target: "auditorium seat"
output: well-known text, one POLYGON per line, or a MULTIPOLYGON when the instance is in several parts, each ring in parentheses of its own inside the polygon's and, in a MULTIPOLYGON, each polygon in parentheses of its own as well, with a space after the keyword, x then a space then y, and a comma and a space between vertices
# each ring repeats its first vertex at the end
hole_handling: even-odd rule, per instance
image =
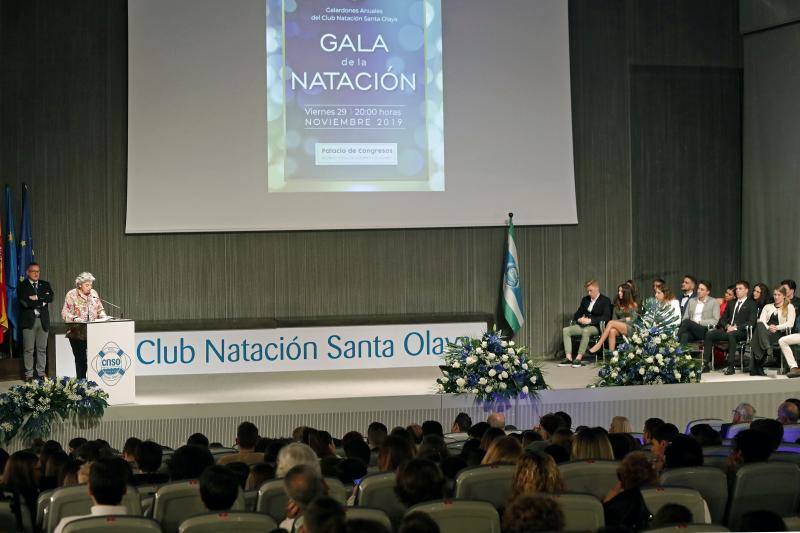
MULTIPOLYGON (((156 493, 153 505, 153 518, 160 523, 164 533, 176 533, 180 525, 184 520, 192 516, 208 512, 200 497, 198 480, 187 480, 164 484, 156 493)), ((244 511, 244 499, 242 491, 231 509, 235 511, 244 511)))
MULTIPOLYGON (((667 487, 683 487, 697 490, 707 503, 711 517, 713 523, 719 524, 723 523, 728 496, 728 485, 727 476, 723 470, 710 466, 690 467, 665 470, 660 477, 661 485, 667 487)), ((701 522, 700 517, 695 517, 694 522, 701 522)))
POLYGON ((786 462, 795 464, 800 466, 800 454, 792 452, 785 452, 777 451, 770 454, 769 461, 771 462, 775 461, 780 462, 786 462))
POLYGON ((719 432, 724 422, 723 420, 714 418, 707 418, 705 419, 699 419, 690 421, 687 425, 684 432, 684 433, 689 436, 691 428, 697 425, 703 424, 707 424, 711 426, 715 431, 719 432))
POLYGON ((462 533, 466 531, 479 531, 483 533, 501 533, 499 514, 492 504, 482 501, 458 500, 439 500, 418 504, 410 507, 406 513, 407 515, 414 512, 422 512, 430 516, 437 524, 441 533, 462 533))
POLYGON ((328 488, 328 495, 341 504, 345 505, 351 493, 340 480, 330 477, 325 477, 324 480, 328 488))
POLYGON ((786 526, 787 531, 800 531, 800 516, 793 516, 791 517, 785 517, 784 522, 786 526))
POLYGON ((659 528, 644 530, 643 533, 671 533, 675 532, 688 533, 723 532, 727 532, 731 530, 719 525, 705 524, 676 524, 659 528))
POLYGON ((37 508, 36 523, 40 530, 47 524, 45 522, 50 502, 50 497, 56 489, 51 489, 40 493, 37 500, 37 508))
POLYGON ((767 510, 772 511, 783 517, 797 515, 797 503, 800 496, 800 468, 794 464, 778 462, 768 462, 743 465, 737 472, 733 486, 726 525, 733 530, 738 529, 739 522, 742 515, 752 510, 767 510))
MULTIPOLYGON (((46 532, 52 533, 62 518, 69 516, 89 515, 91 511, 92 500, 88 493, 87 484, 58 488, 50 496, 50 501, 47 511, 46 532)), ((141 516, 141 506, 139 496, 135 487, 128 486, 122 502, 131 516, 141 516)))
POLYGON ((512 465, 484 465, 463 469, 457 476, 455 482, 455 498, 470 500, 483 500, 491 503, 497 508, 505 506, 511 494, 513 475, 516 467, 512 465))
POLYGON ((255 512, 257 503, 258 495, 258 490, 252 490, 244 492, 245 510, 249 512, 255 512))
POLYGON ((679 504, 689 509, 692 514, 693 519, 693 523, 706 523, 704 500, 699 492, 695 489, 679 487, 654 487, 641 489, 641 494, 651 514, 656 515, 661 508, 667 504, 679 504))
POLYGON ((213 448, 209 450, 214 458, 215 463, 218 463, 221 458, 225 456, 234 454, 238 453, 237 450, 230 448, 213 448))
POLYGON ((388 515, 393 524, 398 524, 406 510, 405 505, 400 501, 395 493, 396 477, 393 472, 368 475, 362 479, 356 491, 355 506, 381 509, 388 515))
POLYGON ((710 455, 708 456, 704 455, 704 466, 711 467, 723 470, 727 469, 727 456, 717 455, 710 455))
POLYGON ((784 452, 795 453, 800 454, 800 444, 783 442, 777 449, 778 452, 784 452))
POLYGON ((392 522, 387 514, 383 510, 364 507, 346 507, 345 510, 347 520, 351 520, 360 519, 373 521, 381 524, 389 531, 393 530, 392 522))
POLYGON ((600 499, 590 494, 575 494, 571 493, 555 494, 541 493, 540 495, 552 498, 557 501, 564 514, 565 520, 564 531, 595 531, 605 525, 604 511, 602 503, 600 499))
POLYGON ((151 519, 142 517, 119 515, 111 515, 109 516, 95 516, 78 519, 67 524, 62 531, 64 533, 105 533, 117 531, 121 533, 161 533, 161 527, 159 523, 151 519))
POLYGON ((739 432, 750 428, 750 422, 744 422, 746 423, 733 424, 728 427, 725 434, 721 436, 725 439, 733 439, 739 432))
POLYGON ((268 532, 277 528, 277 523, 269 516, 263 514, 250 512, 215 512, 187 518, 179 525, 178 533, 185 533, 259 533, 268 532))
POLYGON ((6 501, 0 501, 0 531, 14 533, 16 532, 16 519, 10 507, 10 502, 6 501))
POLYGON ((731 453, 732 447, 730 446, 721 445, 717 446, 707 446, 702 448, 703 456, 721 456, 726 457, 731 453))
POLYGON ((283 479, 275 479, 267 481, 261 485, 258 491, 256 506, 256 512, 268 515, 279 524, 286 516, 286 510, 288 502, 288 497, 285 490, 283 479))
POLYGON ((567 492, 587 493, 593 495, 602 500, 617 483, 617 469, 620 464, 614 461, 588 460, 586 461, 574 461, 560 464, 559 466, 565 486, 567 492))
POLYGON ((792 424, 790 425, 784 425, 784 432, 783 441, 790 443, 796 443, 799 438, 800 440, 800 424, 792 424))

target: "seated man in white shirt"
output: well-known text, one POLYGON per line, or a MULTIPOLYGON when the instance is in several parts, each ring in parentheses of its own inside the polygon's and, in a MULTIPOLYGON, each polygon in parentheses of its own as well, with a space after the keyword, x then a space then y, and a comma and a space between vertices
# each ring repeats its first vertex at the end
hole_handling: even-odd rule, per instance
POLYGON ((72 516, 61 518, 53 533, 60 533, 67 524, 73 521, 91 516, 120 515, 128 514, 126 507, 120 504, 126 492, 130 469, 124 460, 117 457, 99 459, 92 463, 89 477, 88 492, 94 504, 91 508, 91 515, 72 516))
POLYGON ((703 340, 709 327, 713 327, 719 321, 720 315, 719 302, 714 298, 710 296, 711 284, 706 281, 701 281, 696 285, 697 296, 689 300, 683 315, 683 320, 680 325, 678 332, 678 339, 683 344, 694 341, 703 340))

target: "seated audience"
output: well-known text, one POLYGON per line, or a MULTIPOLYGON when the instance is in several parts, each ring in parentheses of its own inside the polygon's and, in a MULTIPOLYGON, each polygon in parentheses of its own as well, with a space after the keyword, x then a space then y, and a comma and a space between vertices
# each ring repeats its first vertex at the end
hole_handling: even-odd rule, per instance
POLYGON ((597 342, 589 350, 590 353, 596 353, 601 349, 608 339, 609 349, 613 351, 616 347, 617 337, 630 334, 637 315, 637 304, 633 298, 630 286, 626 284, 623 284, 618 287, 618 292, 613 304, 612 316, 612 320, 607 323, 605 328, 597 342))
POLYGON ((42 492, 59 487, 59 478, 61 472, 70 460, 70 456, 62 450, 60 450, 50 455, 43 467, 40 467, 41 476, 39 480, 38 487, 39 491, 42 492))
POLYGON ((135 437, 129 437, 124 444, 121 455, 122 459, 129 463, 133 471, 136 471, 137 467, 136 462, 136 452, 138 447, 142 441, 135 437))
POLYGON ((484 434, 481 440, 480 444, 480 448, 485 451, 487 451, 492 443, 496 440, 505 437, 505 431, 499 428, 489 428, 484 434))
POLYGON ((188 438, 186 444, 189 445, 193 445, 208 449, 209 447, 209 440, 204 434, 200 433, 194 433, 188 438))
POLYGON ((9 494, 11 502, 10 506, 18 527, 21 532, 23 525, 24 513, 28 513, 31 523, 35 523, 38 495, 36 466, 39 458, 29 451, 17 451, 10 455, 5 465, 0 481, 0 495, 4 492, 9 494))
POLYGON ((242 462, 248 465, 258 464, 264 461, 264 454, 255 452, 255 447, 259 437, 258 428, 251 422, 245 421, 240 424, 237 429, 236 445, 238 446, 239 452, 235 454, 226 455, 221 457, 218 462, 220 465, 224 465, 236 462, 242 462))
POLYGON ((319 462, 315 453, 308 445, 296 442, 293 442, 281 448, 277 458, 276 473, 276 478, 284 478, 293 467, 300 465, 307 465, 315 469, 317 473, 321 473, 319 462))
POLYGON ((719 322, 720 316, 720 311, 719 302, 710 295, 711 286, 709 282, 705 281, 700 281, 697 286, 697 296, 689 300, 686 306, 678 331, 678 341, 683 344, 690 342, 703 340, 709 328, 714 326, 719 322))
POLYGON ((755 302, 748 298, 749 288, 749 283, 745 281, 739 281, 736 285, 736 302, 728 306, 717 325, 717 329, 711 330, 706 333, 704 343, 704 369, 707 369, 711 361, 713 345, 718 342, 728 342, 728 365, 725 371, 725 375, 731 375, 735 373, 735 358, 738 342, 746 340, 747 336, 746 327, 754 325, 757 314, 757 308, 755 302))
POLYGON ((449 456, 449 451, 443 437, 435 434, 431 434, 424 437, 417 451, 417 457, 428 459, 437 463, 441 462, 445 458, 449 456))
POLYGON ((783 286, 778 286, 773 293, 774 303, 765 304, 757 321, 751 340, 751 365, 750 376, 764 376, 763 364, 765 359, 773 356, 773 347, 784 334, 791 331, 795 323, 795 309, 786 297, 787 291, 783 286))
POLYGON ((734 438, 734 446, 728 458, 727 464, 729 475, 733 476, 738 469, 742 465, 767 461, 772 451, 772 445, 769 440, 761 432, 751 429, 740 431, 734 438))
POLYGON ((690 430, 690 436, 698 442, 702 447, 709 446, 718 446, 722 444, 722 438, 721 433, 716 431, 708 424, 696 424, 690 430))
POLYGON ((519 533, 555 531, 562 531, 565 526, 565 519, 564 514, 556 500, 545 496, 526 494, 522 494, 516 498, 512 499, 503 514, 502 526, 504 533, 519 533))
POLYGON ((542 442, 543 440, 542 436, 537 432, 533 430, 526 430, 522 432, 522 444, 523 448, 528 448, 532 444, 536 442, 542 442))
POLYGON ((564 427, 559 427, 552 436, 550 440, 550 444, 555 445, 561 446, 567 451, 571 449, 573 435, 572 431, 564 427))
POLYGON ((431 461, 424 459, 412 459, 400 465, 397 474, 395 491, 399 499, 407 508, 419 503, 444 499, 445 478, 437 465, 431 461))
POLYGON ((412 437, 415 445, 421 444, 423 437, 423 433, 421 425, 417 424, 410 424, 406 429, 412 437))
POLYGON ((756 532, 771 532, 788 531, 784 519, 774 512, 766 510, 756 510, 742 514, 739 524, 739 531, 756 532))
POLYGON ((321 430, 309 436, 309 445, 315 452, 320 459, 324 459, 337 456, 335 453, 336 449, 332 437, 328 431, 321 430))
POLYGON ((636 530, 645 529, 649 520, 650 515, 641 493, 641 488, 658 485, 658 477, 656 472, 646 455, 640 452, 634 452, 625 457, 618 468, 618 482, 605 498, 603 503, 606 527, 624 527, 636 530))
POLYGON ((540 417, 539 426, 533 429, 539 432, 544 440, 550 440, 559 428, 563 426, 564 422, 563 418, 552 413, 548 413, 540 417))
POLYGON ((74 458, 78 458, 77 453, 80 447, 87 443, 87 439, 81 437, 77 437, 70 440, 68 444, 68 449, 69 447, 68 453, 74 458))
POLYGON ((735 292, 735 285, 729 285, 726 289, 722 297, 717 299, 720 306, 720 317, 724 314, 727 307, 728 303, 736 299, 735 292))
POLYGON ((777 420, 784 425, 790 425, 797 424, 800 413, 796 404, 792 402, 784 401, 786 402, 781 403, 777 412, 777 420))
POLYGON ((444 434, 442 425, 437 421, 429 420, 422 423, 422 430, 423 438, 428 435, 432 435, 443 436, 444 434))
POLYGON ((296 519, 301 516, 309 505, 316 499, 327 495, 328 489, 318 469, 306 464, 298 464, 289 470, 284 478, 284 486, 289 499, 287 506, 287 518, 279 525, 288 531, 292 531, 296 519))
POLYGON ((134 474, 132 480, 132 484, 136 486, 142 485, 161 484, 169 481, 169 475, 165 473, 159 473, 163 457, 163 448, 158 444, 151 441, 145 441, 140 443, 136 450, 135 460, 138 465, 140 473, 134 474))
POLYGON ((571 416, 567 413, 563 411, 558 411, 553 414, 562 422, 558 425, 561 427, 564 427, 571 430, 572 428, 572 420, 571 416))
POLYGON ((209 511, 226 511, 231 509, 238 496, 240 487, 238 474, 233 471, 229 466, 214 465, 207 468, 202 474, 199 479, 200 496, 204 504, 209 511))
POLYGON ((305 426, 297 426, 292 432, 292 440, 295 442, 302 442, 303 438, 304 435, 307 429, 305 426))
POLYGON ((610 433, 608 437, 612 447, 614 458, 616 460, 621 460, 630 452, 638 450, 640 446, 638 440, 629 433, 610 433))
POLYGON ((753 286, 752 295, 752 299, 756 302, 757 306, 757 313, 759 316, 762 310, 770 301, 769 297, 770 295, 768 286, 763 283, 757 283, 753 286))
POLYGON ((786 290, 786 298, 795 310, 796 318, 794 328, 797 332, 792 334, 783 336, 778 339, 779 347, 788 367, 787 378, 794 378, 800 377, 800 369, 790 346, 800 344, 800 308, 796 307, 800 304, 800 297, 795 296, 794 289, 789 286, 797 288, 794 280, 786 280, 782 282, 781 287, 786 290))
POLYGON ((488 426, 492 428, 505 429, 506 422, 505 415, 499 412, 495 412, 490 414, 487 419, 488 426))
POLYGON ((467 413, 461 412, 456 417, 451 428, 451 433, 465 433, 469 430, 472 425, 472 419, 467 413))
POLYGON ((653 517, 649 527, 653 529, 658 528, 663 528, 673 526, 690 524, 694 522, 694 518, 690 510, 686 507, 682 505, 674 503, 667 503, 660 508, 653 517))
POLYGON ((197 479, 208 466, 214 465, 214 459, 209 450, 193 446, 185 445, 176 450, 168 462, 167 467, 171 481, 176 481, 188 479, 197 479))
POLYGON ((587 294, 581 301, 579 306, 573 317, 575 324, 563 328, 563 341, 565 357, 558 365, 578 367, 582 366, 582 358, 588 346, 590 337, 599 334, 600 322, 609 322, 612 315, 612 305, 610 299, 606 296, 601 294, 598 282, 592 279, 584 284, 587 294), (577 354, 573 359, 572 348, 572 336, 580 336, 580 342, 577 354))
POLYGON ((411 444, 405 439, 395 436, 388 436, 383 442, 378 453, 378 467, 381 472, 394 472, 403 463, 415 457, 415 451, 411 444))
POLYGON ((388 436, 388 430, 386 426, 379 422, 373 422, 368 426, 367 438, 367 442, 373 452, 377 452, 384 439, 388 436))
POLYGON ((512 487, 511 500, 524 493, 535 493, 539 492, 552 493, 559 493, 565 491, 564 483, 559 469, 554 459, 546 453, 526 451, 518 459, 512 480, 512 487))
POLYGON ((681 316, 684 315, 690 301, 698 296, 697 290, 698 282, 694 276, 686 274, 681 281, 681 293, 678 300, 680 309, 681 316))
POLYGON ((660 306, 669 311, 667 319, 663 326, 666 327, 677 327, 680 323, 682 314, 681 313, 680 305, 671 289, 667 286, 663 284, 655 289, 655 298, 660 306))
MULTIPOLYGON (((127 487, 129 468, 123 459, 114 457, 96 459, 92 464, 89 477, 88 492, 93 502, 90 516, 117 515, 124 515, 128 514, 127 508, 122 503, 127 487)), ((61 533, 66 524, 86 516, 70 516, 61 519, 53 533, 61 533)))
POLYGON ((440 533, 440 529, 435 521, 427 514, 422 512, 417 511, 406 515, 405 515, 398 529, 398 533, 440 533))
POLYGON ((570 450, 558 445, 550 445, 544 448, 542 452, 550 455, 557 464, 571 461, 570 450))
POLYGON ((522 453, 522 447, 520 441, 512 436, 506 436, 495 440, 491 444, 482 460, 481 464, 486 465, 499 465, 503 464, 510 465, 516 463, 522 453))
POLYGON ((265 463, 261 463, 252 466, 246 481, 245 487, 245 491, 252 491, 257 490, 266 482, 275 479, 276 468, 273 464, 265 463))
POLYGON ((627 417, 621 416, 616 416, 612 418, 611 423, 609 427, 609 433, 632 433, 633 429, 631 424, 627 417))
POLYGON ((347 531, 345 510, 340 504, 330 497, 324 496, 317 498, 309 503, 303 515, 302 526, 297 530, 301 533, 344 533, 347 531))
POLYGON ((752 422, 749 429, 763 433, 766 437, 770 445, 771 452, 777 451, 783 440, 784 431, 783 424, 776 420, 768 419, 757 419, 752 422))
POLYGON ((576 433, 573 439, 571 451, 571 460, 614 460, 613 450, 607 434, 602 428, 587 428, 576 433))
POLYGON ((644 424, 642 434, 644 442, 644 445, 652 445, 652 433, 656 427, 665 423, 662 419, 655 417, 646 419, 644 424))
POLYGON ((664 467, 668 469, 703 466, 704 461, 703 450, 700 444, 694 439, 688 436, 679 434, 673 437, 669 444, 663 451, 664 467))
POLYGON ((722 424, 720 432, 724 436, 730 426, 742 423, 748 423, 752 422, 756 413, 756 409, 750 404, 742 401, 732 412, 732 418, 730 423, 726 424, 722 424))
POLYGON ((481 421, 471 426, 467 432, 468 436, 473 439, 481 440, 486 432, 490 427, 488 423, 481 421))
POLYGON ((367 443, 361 439, 356 439, 344 440, 343 438, 343 449, 346 458, 359 459, 366 467, 370 464, 371 452, 367 443))

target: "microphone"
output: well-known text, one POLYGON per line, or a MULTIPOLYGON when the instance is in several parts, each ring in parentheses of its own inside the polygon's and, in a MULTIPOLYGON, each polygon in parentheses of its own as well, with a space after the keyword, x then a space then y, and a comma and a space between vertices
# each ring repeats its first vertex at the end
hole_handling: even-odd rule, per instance
POLYGON ((121 307, 113 303, 108 301, 101 298, 99 298, 101 302, 105 303, 118 310, 119 310, 119 318, 123 318, 122 309, 121 307))

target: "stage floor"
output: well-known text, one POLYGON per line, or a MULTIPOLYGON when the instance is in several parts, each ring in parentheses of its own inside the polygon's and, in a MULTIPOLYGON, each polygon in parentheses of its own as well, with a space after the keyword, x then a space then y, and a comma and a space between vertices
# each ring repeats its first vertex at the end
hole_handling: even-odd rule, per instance
MULTIPOLYGON (((467 412, 475 421, 485 419, 487 411, 496 407, 477 404, 471 396, 438 395, 433 393, 434 380, 440 375, 438 368, 404 368, 382 370, 272 373, 144 377, 137 379, 137 404, 109 407, 99 426, 87 431, 64 425, 56 429, 51 437, 63 443, 78 435, 90 438, 103 438, 119 447, 129 435, 178 447, 192 432, 203 432, 213 441, 232 445, 237 425, 244 420, 252 420, 266 437, 288 436, 296 426, 305 425, 327 430, 336 436, 353 429, 365 432, 370 422, 378 420, 390 427, 434 419, 449 427, 458 412, 467 412)), ((574 425, 607 426, 614 415, 627 416, 638 430, 647 418, 657 416, 683 427, 690 420, 701 418, 728 419, 733 408, 743 400, 755 406, 758 415, 773 418, 778 404, 787 398, 800 396, 800 380, 791 380, 783 376, 753 377, 740 373, 727 377, 720 372, 704 373, 702 383, 692 384, 598 388, 585 388, 596 378, 597 368, 591 365, 580 368, 562 367, 548 360, 543 367, 550 390, 540 392, 537 398, 515 401, 506 407, 507 422, 523 429, 532 427, 544 413, 564 410, 573 416, 574 425)), ((0 383, 0 392, 20 381, 0 383)), ((20 449, 24 443, 13 442, 6 449, 20 449)))

